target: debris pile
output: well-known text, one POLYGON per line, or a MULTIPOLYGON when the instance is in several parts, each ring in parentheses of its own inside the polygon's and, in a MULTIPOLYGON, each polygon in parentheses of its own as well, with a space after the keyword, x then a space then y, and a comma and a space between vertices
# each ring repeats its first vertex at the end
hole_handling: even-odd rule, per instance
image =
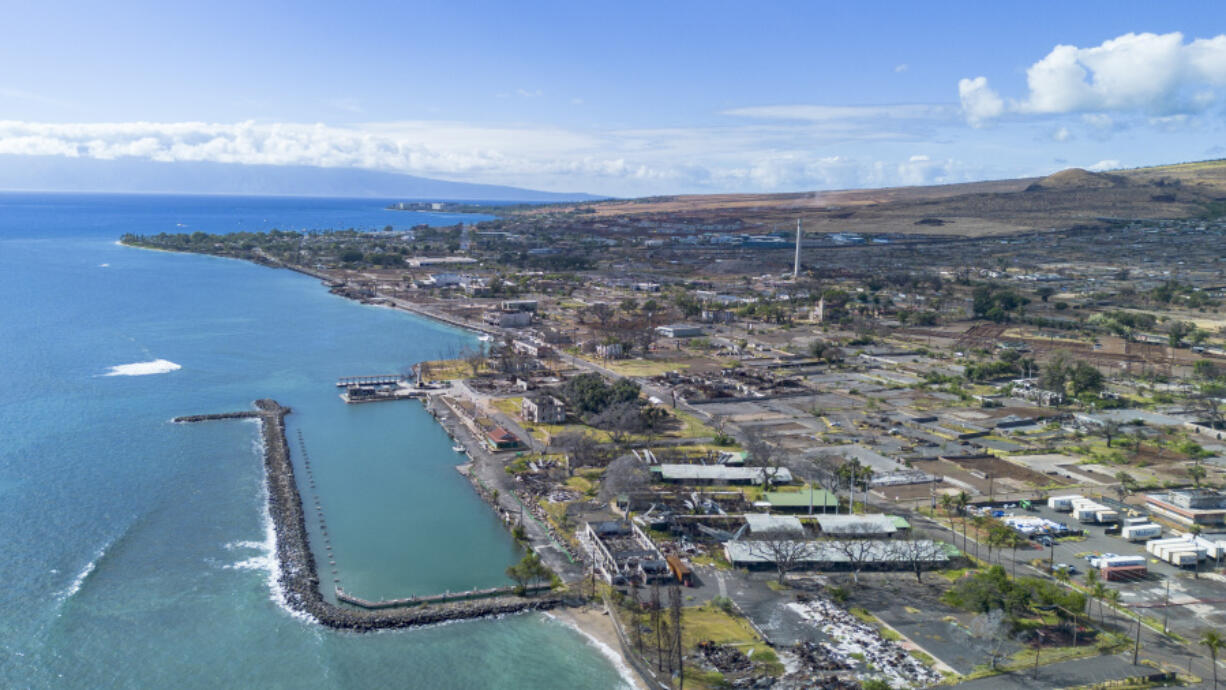
POLYGON ((712 641, 703 641, 698 644, 698 648, 704 659, 716 669, 722 673, 746 671, 751 669, 753 665, 748 656, 738 649, 731 646, 718 644, 712 641))

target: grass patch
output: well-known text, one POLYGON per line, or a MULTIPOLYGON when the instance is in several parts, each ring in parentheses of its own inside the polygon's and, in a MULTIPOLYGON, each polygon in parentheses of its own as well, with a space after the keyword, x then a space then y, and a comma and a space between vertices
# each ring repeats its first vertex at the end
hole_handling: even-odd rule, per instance
POLYGON ((513 418, 519 418, 523 397, 512 397, 510 398, 497 399, 492 401, 493 407, 499 411, 504 413, 513 418))
POLYGON ((646 377, 659 376, 669 371, 686 369, 690 367, 690 363, 662 360, 629 359, 621 360, 602 360, 589 358, 589 360, 622 376, 639 377, 646 377))
POLYGON ((722 644, 745 646, 766 646, 764 642, 743 618, 728 613, 709 603, 698 607, 688 607, 683 610, 682 629, 683 643, 687 649, 696 647, 699 642, 709 640, 722 644))
MULTIPOLYGON (((422 362, 427 368, 423 375, 423 380, 449 380, 466 379, 472 377, 472 369, 465 360, 459 359, 451 360, 437 360, 422 362)), ((481 367, 481 373, 493 371, 484 363, 481 367)))

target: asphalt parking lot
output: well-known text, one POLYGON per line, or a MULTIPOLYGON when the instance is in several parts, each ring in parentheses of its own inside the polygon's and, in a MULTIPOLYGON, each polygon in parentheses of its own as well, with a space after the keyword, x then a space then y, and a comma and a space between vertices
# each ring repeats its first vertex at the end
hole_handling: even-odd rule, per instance
MULTIPOLYGON (((1068 513, 1060 513, 1043 506, 1032 512, 1015 509, 1015 513, 1041 516, 1085 531, 1085 540, 1058 540, 1054 547, 1054 563, 1065 563, 1075 566, 1078 572, 1074 577, 1080 581, 1089 567, 1086 554, 1111 553, 1130 556, 1139 555, 1147 558, 1149 577, 1135 582, 1113 582, 1104 584, 1120 591, 1123 604, 1154 618, 1162 618, 1169 584, 1168 622, 1172 631, 1185 635, 1195 635, 1205 628, 1222 626, 1226 621, 1226 577, 1208 561, 1201 563, 1199 577, 1192 568, 1182 569, 1154 558, 1145 551, 1144 543, 1133 543, 1105 532, 1105 526, 1080 524, 1068 513)), ((1041 557, 1046 561, 1053 553, 1053 548, 1025 552, 1025 561, 1041 557)), ((1019 549, 1019 559, 1024 556, 1019 549)))

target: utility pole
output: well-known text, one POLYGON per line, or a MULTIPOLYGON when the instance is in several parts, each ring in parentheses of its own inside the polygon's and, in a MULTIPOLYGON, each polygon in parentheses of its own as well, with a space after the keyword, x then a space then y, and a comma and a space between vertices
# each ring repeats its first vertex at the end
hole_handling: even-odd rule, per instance
POLYGON ((1137 628, 1133 659, 1133 666, 1138 665, 1139 649, 1141 630, 1141 617, 1138 613, 1137 622, 1137 628))
POLYGON ((1167 578, 1165 592, 1163 608, 1164 617, 1163 618, 1163 630, 1164 634, 1169 634, 1168 618, 1169 616, 1169 602, 1170 580, 1171 579, 1167 578))

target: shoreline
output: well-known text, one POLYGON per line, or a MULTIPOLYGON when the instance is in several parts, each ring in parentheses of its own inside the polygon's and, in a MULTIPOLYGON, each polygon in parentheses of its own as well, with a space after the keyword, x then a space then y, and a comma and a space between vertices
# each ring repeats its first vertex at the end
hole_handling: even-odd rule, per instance
MULTIPOLYGON (((267 499, 266 508, 272 523, 274 568, 269 585, 275 585, 274 598, 295 616, 302 616, 330 628, 362 632, 381 629, 419 627, 463 619, 486 618, 533 610, 552 616, 583 637, 613 664, 624 681, 637 690, 649 690, 643 678, 633 667, 623 652, 615 629, 602 608, 589 603, 578 609, 556 596, 530 607, 511 604, 510 611, 496 605, 482 611, 469 610, 465 616, 416 617, 404 620, 389 620, 385 611, 368 611, 335 618, 317 613, 350 613, 322 599, 314 556, 307 543, 305 521, 286 443, 284 466, 290 477, 297 508, 296 522, 305 552, 305 572, 298 569, 287 570, 283 550, 283 515, 275 510, 268 439, 270 423, 265 415, 247 412, 234 414, 239 417, 257 417, 260 422, 265 454, 267 499), (301 581, 304 577, 313 585, 303 590, 301 581)), ((387 297, 385 306, 422 318, 477 334, 500 335, 501 331, 442 317, 418 305, 387 297)), ((484 491, 475 471, 465 476, 471 487, 505 523, 509 510, 484 491)), ((335 281, 325 272, 287 265, 276 266, 236 257, 217 257, 236 259, 268 268, 284 268, 319 281, 321 285, 335 281)), ((465 446, 470 465, 477 465, 469 439, 457 428, 453 429, 435 415, 436 422, 455 440, 465 446)), ((284 412, 277 419, 280 439, 284 440, 284 412)), ((124 247, 145 248, 120 242, 124 247)), ((196 253, 155 249, 172 253, 196 253)), ((484 604, 495 604, 491 599, 484 604)))
POLYGON ((603 607, 595 604, 590 604, 580 607, 560 608, 543 614, 572 629, 587 639, 588 643, 597 648, 615 667, 624 682, 636 690, 650 690, 640 675, 632 667, 621 650, 620 642, 612 623, 603 607))

